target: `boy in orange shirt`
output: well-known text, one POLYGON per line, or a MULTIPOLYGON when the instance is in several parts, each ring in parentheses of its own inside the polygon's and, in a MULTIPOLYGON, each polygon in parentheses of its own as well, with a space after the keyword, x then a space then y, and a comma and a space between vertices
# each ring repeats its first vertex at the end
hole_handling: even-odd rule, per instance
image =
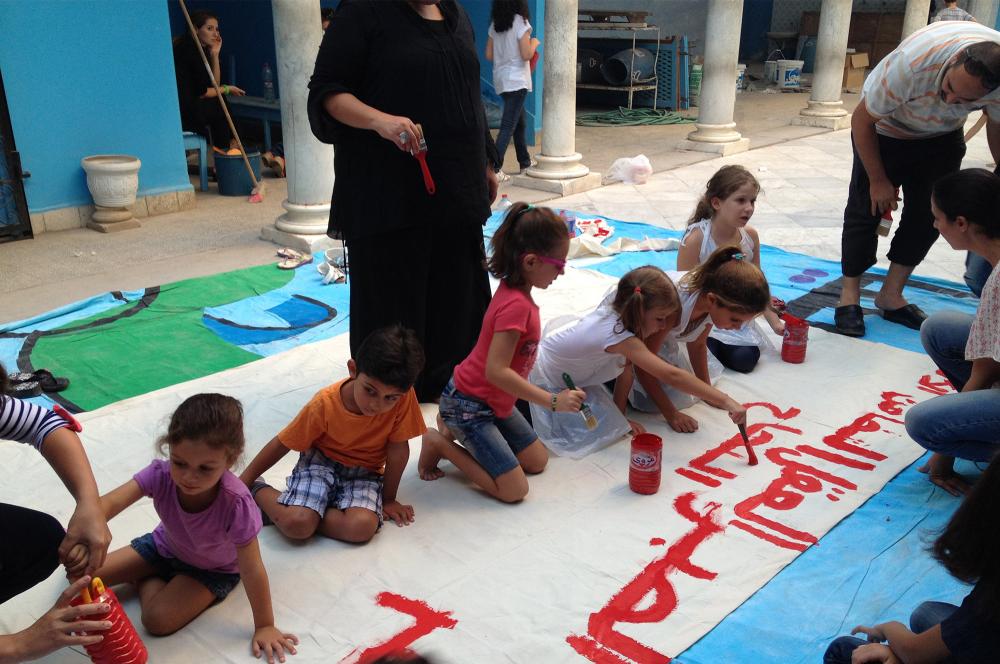
POLYGON ((265 525, 269 520, 291 539, 307 539, 317 532, 331 538, 360 544, 371 539, 387 517, 401 527, 414 521, 413 507, 399 502, 396 495, 401 475, 409 457, 409 439, 423 434, 426 429, 412 385, 424 364, 424 352, 414 332, 397 325, 372 331, 358 350, 357 357, 348 361, 349 377, 319 391, 290 423, 259 452, 242 474, 264 516, 265 525), (266 484, 260 476, 293 449, 301 454, 283 493, 266 484))

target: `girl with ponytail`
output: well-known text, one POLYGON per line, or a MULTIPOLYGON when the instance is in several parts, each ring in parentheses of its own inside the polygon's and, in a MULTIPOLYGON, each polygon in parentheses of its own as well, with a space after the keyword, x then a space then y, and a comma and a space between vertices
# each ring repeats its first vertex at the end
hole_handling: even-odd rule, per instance
POLYGON ((578 458, 619 439, 630 432, 639 433, 645 431, 640 424, 626 420, 625 413, 630 379, 617 382, 613 400, 604 384, 617 379, 635 366, 676 389, 696 396, 720 408, 726 409, 737 422, 745 419, 745 409, 728 396, 698 378, 690 372, 667 363, 650 351, 644 341, 677 325, 681 314, 681 308, 676 287, 666 273, 656 267, 644 265, 625 274, 594 311, 572 324, 564 324, 543 337, 531 381, 552 389, 564 384, 563 373, 587 393, 587 403, 597 418, 598 428, 588 429, 579 414, 550 412, 533 404, 531 408, 532 422, 542 441, 552 450, 562 455, 578 458))
MULTIPOLYGON (((726 246, 716 250, 701 265, 686 273, 673 271, 668 275, 677 287, 680 305, 677 315, 672 318, 671 325, 646 339, 647 346, 669 364, 691 371, 707 387, 721 374, 722 368, 715 360, 711 365, 706 342, 713 327, 725 330, 736 330, 764 311, 770 304, 769 287, 760 269, 751 262, 739 246, 726 246), (682 341, 687 347, 687 358, 680 356, 679 345, 682 341)), ((679 411, 692 403, 687 395, 699 397, 716 406, 721 407, 692 389, 675 390, 677 386, 659 378, 637 365, 639 384, 631 391, 630 402, 639 410, 662 413, 672 428, 678 432, 694 432, 699 425, 694 418, 679 411)), ((737 413, 725 406, 731 416, 737 422, 745 418, 745 409, 737 413)))
POLYGON ((501 282, 486 312, 478 341, 469 356, 457 366, 439 401, 438 430, 430 429, 424 436, 417 469, 423 480, 435 480, 443 475, 437 464, 444 457, 489 495, 503 502, 519 502, 528 492, 527 474, 541 473, 548 460, 547 452, 529 423, 514 407, 516 399, 523 399, 556 411, 578 413, 584 394, 579 390, 563 388, 550 392, 531 384, 527 378, 533 366, 541 333, 539 310, 531 296, 532 288, 546 289, 564 270, 570 243, 564 221, 550 209, 520 202, 513 205, 491 240, 492 253, 487 269, 501 282))

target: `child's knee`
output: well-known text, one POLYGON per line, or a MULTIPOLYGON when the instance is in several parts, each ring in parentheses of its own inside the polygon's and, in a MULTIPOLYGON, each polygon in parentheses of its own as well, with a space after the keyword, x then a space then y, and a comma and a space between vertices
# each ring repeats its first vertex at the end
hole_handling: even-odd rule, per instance
POLYGON ((307 539, 313 536, 317 529, 320 519, 319 515, 311 509, 302 507, 291 508, 276 522, 279 526, 281 532, 291 539, 307 539))
POLYGON ((547 465, 548 459, 547 455, 543 456, 532 457, 524 460, 524 462, 520 465, 526 474, 538 474, 544 471, 547 465))
POLYGON ((379 524, 378 515, 374 512, 370 510, 361 508, 349 508, 345 513, 345 518, 344 539, 351 542, 358 543, 365 543, 372 539, 378 529, 379 524))
POLYGON ((519 467, 500 476, 496 479, 497 487, 497 491, 496 498, 502 502, 507 503, 515 503, 524 499, 528 493, 529 487, 527 479, 523 470, 519 467))
POLYGON ((549 458, 548 450, 540 440, 536 439, 533 443, 516 456, 524 473, 529 474, 538 474, 544 471, 549 458))
POLYGON ((154 636, 167 636, 179 630, 184 624, 179 624, 177 620, 168 610, 153 607, 148 609, 143 609, 141 618, 142 623, 147 632, 154 636))

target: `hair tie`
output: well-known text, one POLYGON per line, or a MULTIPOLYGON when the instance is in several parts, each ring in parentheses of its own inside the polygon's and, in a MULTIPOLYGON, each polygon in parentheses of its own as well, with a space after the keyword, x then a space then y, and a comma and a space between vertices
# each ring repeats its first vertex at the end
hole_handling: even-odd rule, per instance
POLYGON ((731 259, 734 260, 739 261, 743 261, 746 257, 744 253, 740 252, 736 252, 731 255, 731 259))
POLYGON ((635 285, 634 292, 636 294, 642 294, 642 292, 641 287, 637 285, 636 287, 635 285))

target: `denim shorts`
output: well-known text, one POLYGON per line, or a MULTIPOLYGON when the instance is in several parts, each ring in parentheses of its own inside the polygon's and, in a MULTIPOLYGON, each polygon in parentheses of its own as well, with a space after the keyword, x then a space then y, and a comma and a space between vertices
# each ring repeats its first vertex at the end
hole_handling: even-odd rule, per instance
POLYGON ((519 466, 516 456, 538 439, 537 434, 521 413, 516 408, 508 418, 498 418, 487 403, 464 394, 457 390, 452 379, 443 391, 439 404, 441 417, 460 443, 484 469, 494 479, 519 466))
POLYGON ((300 458, 287 481, 287 489, 278 496, 277 500, 281 505, 305 507, 317 512, 321 519, 329 508, 335 508, 342 511, 352 507, 368 509, 377 515, 379 527, 383 524, 383 477, 379 474, 362 467, 347 466, 329 458, 316 448, 300 453, 300 458))
POLYGON ((186 563, 177 558, 166 557, 160 554, 156 547, 152 532, 131 540, 131 547, 148 563, 156 569, 156 576, 168 581, 178 575, 189 576, 203 585, 219 600, 224 599, 240 581, 240 575, 236 573, 228 573, 203 570, 186 563))

